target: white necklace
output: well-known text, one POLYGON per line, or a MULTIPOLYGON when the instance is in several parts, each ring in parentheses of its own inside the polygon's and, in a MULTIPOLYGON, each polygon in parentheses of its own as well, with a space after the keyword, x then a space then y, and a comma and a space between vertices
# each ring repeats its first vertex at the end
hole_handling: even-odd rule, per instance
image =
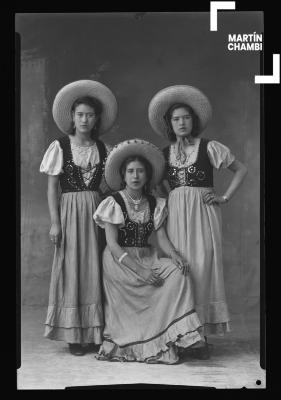
POLYGON ((139 210, 139 206, 142 199, 142 194, 140 198, 136 200, 131 197, 127 190, 125 190, 127 195, 131 201, 134 205, 134 210, 137 211, 139 210))

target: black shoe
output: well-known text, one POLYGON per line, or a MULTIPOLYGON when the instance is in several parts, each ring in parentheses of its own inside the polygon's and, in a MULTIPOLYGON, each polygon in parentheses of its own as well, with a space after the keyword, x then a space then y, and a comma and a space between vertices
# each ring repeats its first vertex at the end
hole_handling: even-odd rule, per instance
POLYGON ((186 349, 180 349, 182 350, 178 353, 181 357, 186 355, 196 359, 205 360, 209 359, 210 357, 210 350, 212 346, 205 342, 205 344, 201 347, 194 347, 196 348, 190 347, 186 349))
POLYGON ((85 350, 80 344, 75 343, 73 344, 69 344, 69 350, 72 355, 80 356, 84 355, 86 351, 85 350))
POLYGON ((90 343, 85 347, 85 348, 87 352, 91 352, 98 353, 99 349, 101 345, 100 344, 90 343))
POLYGON ((209 347, 208 343, 204 343, 206 344, 202 347, 198 348, 194 348, 193 350, 193 354, 192 354, 194 358, 202 360, 206 360, 210 358, 210 354, 209 347))

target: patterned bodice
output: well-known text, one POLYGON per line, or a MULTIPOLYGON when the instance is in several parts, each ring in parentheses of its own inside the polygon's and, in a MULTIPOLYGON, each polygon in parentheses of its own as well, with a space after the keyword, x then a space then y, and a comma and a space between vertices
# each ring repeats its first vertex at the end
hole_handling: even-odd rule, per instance
POLYGON ((188 166, 182 167, 178 167, 170 164, 170 146, 166 147, 163 151, 166 162, 166 172, 165 176, 168 181, 170 186, 172 190, 178 187, 184 186, 201 187, 213 187, 213 166, 212 166, 207 153, 207 148, 208 140, 202 138, 200 141, 197 158, 195 162, 188 166))
POLYGON ((99 163, 95 165, 95 170, 91 179, 90 183, 86 185, 83 179, 81 168, 74 163, 71 148, 70 140, 68 136, 63 137, 58 139, 58 140, 63 151, 63 161, 64 159, 63 168, 63 173, 59 175, 60 184, 62 193, 70 192, 87 191, 97 191, 101 182, 107 151, 106 153, 106 148, 103 142, 96 140, 96 143, 99 154, 100 159, 99 163))
POLYGON ((145 223, 138 223, 130 219, 127 211, 125 203, 120 193, 116 192, 111 195, 120 206, 124 216, 124 227, 118 229, 118 244, 122 247, 149 247, 148 239, 154 229, 154 222, 153 220, 154 216, 154 212, 156 205, 156 199, 151 195, 146 196, 149 203, 150 211, 150 216, 149 220, 145 223))

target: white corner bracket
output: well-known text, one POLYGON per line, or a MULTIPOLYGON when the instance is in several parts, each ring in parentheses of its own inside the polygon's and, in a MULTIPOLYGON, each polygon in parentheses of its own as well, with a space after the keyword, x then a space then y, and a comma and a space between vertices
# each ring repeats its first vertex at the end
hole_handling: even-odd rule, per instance
POLYGON ((271 75, 255 75, 255 84, 280 84, 280 54, 273 54, 273 74, 271 75))
POLYGON ((210 4, 210 31, 217 31, 217 11, 220 10, 232 10, 236 8, 235 1, 225 1, 227 2, 221 1, 211 1, 210 4))

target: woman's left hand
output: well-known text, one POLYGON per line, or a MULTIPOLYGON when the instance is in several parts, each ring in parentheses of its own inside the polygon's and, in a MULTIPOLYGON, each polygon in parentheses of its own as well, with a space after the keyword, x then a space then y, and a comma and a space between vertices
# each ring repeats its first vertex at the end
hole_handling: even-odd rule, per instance
POLYGON ((222 204, 226 202, 223 196, 219 196, 215 193, 212 191, 208 192, 203 194, 203 199, 204 203, 208 205, 217 204, 222 204))
POLYGON ((182 271, 183 275, 187 275, 189 271, 189 265, 176 251, 172 251, 171 255, 172 261, 173 259, 174 264, 176 264, 181 271, 182 271))

